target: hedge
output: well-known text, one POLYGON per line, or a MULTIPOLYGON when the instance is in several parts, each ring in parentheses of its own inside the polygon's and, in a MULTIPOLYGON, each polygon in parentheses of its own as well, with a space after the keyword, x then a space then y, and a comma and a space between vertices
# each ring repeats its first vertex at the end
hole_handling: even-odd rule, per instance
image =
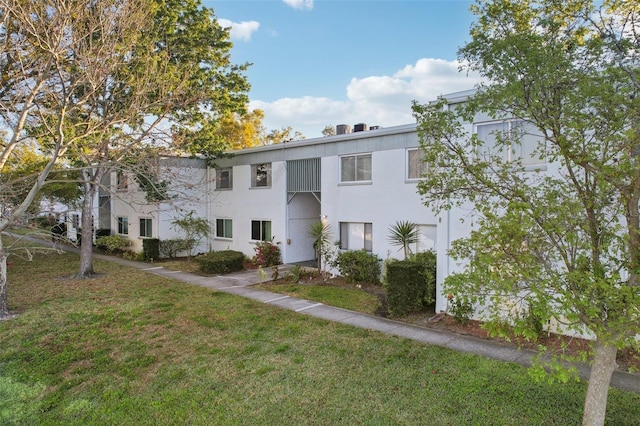
POLYGON ((198 264, 201 272, 209 274, 223 274, 242 270, 244 267, 244 262, 245 258, 243 253, 241 252, 230 250, 224 250, 222 251, 210 252, 195 259, 198 264))
POLYGON ((386 294, 388 307, 388 311, 391 316, 401 316, 415 311, 422 307, 425 283, 425 268, 424 264, 410 260, 390 262, 387 266, 387 283, 386 294))

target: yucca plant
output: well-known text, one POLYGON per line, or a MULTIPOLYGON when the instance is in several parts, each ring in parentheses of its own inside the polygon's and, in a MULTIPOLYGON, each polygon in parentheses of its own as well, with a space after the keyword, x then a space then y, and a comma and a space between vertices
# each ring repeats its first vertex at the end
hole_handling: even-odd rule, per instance
POLYGON ((397 221, 395 224, 389 227, 389 232, 388 241, 395 246, 400 246, 403 250, 405 260, 410 252, 410 245, 418 243, 419 239, 419 231, 416 223, 408 221, 397 221))
POLYGON ((314 247, 316 254, 318 268, 318 272, 322 274, 322 269, 323 261, 326 256, 326 252, 331 243, 332 230, 330 224, 324 221, 320 221, 309 224, 308 234, 314 241, 314 247))

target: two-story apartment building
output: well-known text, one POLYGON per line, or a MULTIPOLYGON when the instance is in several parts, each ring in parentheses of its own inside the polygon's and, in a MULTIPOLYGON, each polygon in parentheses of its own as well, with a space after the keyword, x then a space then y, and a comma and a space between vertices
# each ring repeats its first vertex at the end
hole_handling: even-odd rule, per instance
MULTIPOLYGON (((111 174, 111 193, 108 202, 101 200, 102 205, 109 205, 111 210, 110 221, 111 233, 129 238, 132 242, 131 250, 138 252, 142 251, 142 242, 144 238, 175 239, 184 237, 179 227, 175 226, 174 222, 192 212, 194 217, 209 218, 210 172, 203 159, 192 158, 166 157, 160 159, 155 169, 156 182, 151 182, 146 189, 142 186, 134 173, 115 172, 111 174), (156 189, 159 193, 159 201, 149 200, 150 195, 156 189)), ((202 240, 194 252, 207 252, 210 248, 209 242, 202 240)))
MULTIPOLYGON (((470 234, 474 212, 471 206, 458 208, 437 216, 422 202, 416 188, 420 177, 428 172, 419 144, 416 123, 393 127, 368 129, 366 125, 353 126, 357 131, 349 132, 346 125, 339 125, 337 135, 246 149, 234 152, 232 158, 217 160, 216 168, 208 168, 202 159, 163 159, 163 169, 158 176, 169 176, 172 195, 168 201, 149 203, 140 189, 131 186, 131 177, 124 184, 114 175, 112 186, 118 188, 112 201, 112 230, 133 240, 135 250, 141 249, 141 240, 146 237, 165 239, 180 238, 179 230, 171 226, 172 221, 190 211, 209 220, 212 229, 209 241, 203 242, 197 251, 234 249, 253 257, 255 242, 272 239, 280 245, 283 263, 293 263, 314 260, 315 254, 312 239, 309 235, 309 225, 322 219, 331 226, 336 246, 343 250, 367 250, 382 259, 403 257, 400 249, 389 241, 389 228, 398 221, 410 221, 419 225, 420 241, 412 250, 416 252, 434 248, 438 257, 438 288, 448 275, 461 267, 446 256, 452 241, 470 234)), ((542 137, 532 133, 517 150, 506 154, 520 157, 531 172, 545 171, 550 166, 532 152, 542 137)), ((517 125, 515 121, 491 119, 487 116, 477 116, 473 123, 465 123, 469 131, 477 133, 488 141, 483 149, 491 149, 491 134, 497 129, 517 125)), ((450 109, 467 100, 474 90, 446 95, 450 109)), ((446 299, 438 289, 436 304, 437 311, 446 309, 446 299)))

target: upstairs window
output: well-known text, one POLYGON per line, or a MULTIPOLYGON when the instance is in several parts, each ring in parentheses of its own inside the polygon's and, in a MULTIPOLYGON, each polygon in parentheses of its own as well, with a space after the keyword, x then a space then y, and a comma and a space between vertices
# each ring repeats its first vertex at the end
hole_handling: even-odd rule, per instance
POLYGON ((407 180, 416 180, 422 178, 427 172, 427 165, 425 161, 425 154, 422 149, 418 148, 419 149, 411 149, 407 150, 407 180))
POLYGON ((221 189, 232 189, 232 168, 222 168, 216 169, 216 189, 220 190, 221 189))
POLYGON ((341 182, 348 182, 371 181, 372 177, 372 158, 371 154, 360 154, 341 157, 341 182))
POLYGON ((498 122, 476 124, 476 132, 478 139, 484 142, 478 148, 477 153, 478 159, 487 161, 496 156, 505 162, 520 160, 523 166, 528 166, 544 164, 544 136, 529 123, 522 120, 510 120, 498 122))
POLYGON ((255 188, 264 187, 271 187, 271 168, 272 170, 271 163, 264 163, 260 164, 256 164, 251 166, 252 179, 251 182, 251 187, 255 188))
POLYGON ((128 175, 124 173, 120 172, 119 171, 116 175, 117 185, 117 187, 116 187, 118 191, 123 191, 128 189, 129 182, 128 175))

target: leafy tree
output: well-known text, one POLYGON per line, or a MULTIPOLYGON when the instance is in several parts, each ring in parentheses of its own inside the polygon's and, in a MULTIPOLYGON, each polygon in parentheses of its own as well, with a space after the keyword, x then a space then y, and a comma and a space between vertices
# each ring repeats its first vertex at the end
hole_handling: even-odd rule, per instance
POLYGON ((193 249, 198 245, 201 240, 209 235, 210 231, 210 226, 208 221, 203 218, 196 217, 194 211, 191 211, 183 217, 172 222, 172 226, 179 229, 185 233, 185 239, 187 243, 187 249, 190 258, 192 255, 193 249))
POLYGON ((430 105, 413 104, 421 142, 431 171, 418 186, 426 204, 438 212, 467 204, 474 212, 474 228, 469 237, 455 242, 449 255, 457 259, 466 259, 467 267, 445 280, 445 292, 472 298, 474 302, 487 305, 488 323, 500 325, 508 308, 515 333, 534 338, 530 316, 561 321, 566 328, 594 336, 591 373, 584 408, 583 425, 604 424, 608 389, 618 349, 638 344, 636 338, 640 329, 640 229, 639 212, 640 186, 640 34, 637 30, 640 14, 637 2, 609 1, 594 3, 582 0, 556 1, 552 0, 528 1, 479 1, 472 9, 478 18, 471 30, 472 40, 458 52, 467 70, 478 71, 488 80, 465 106, 447 105, 446 99, 430 105), (469 133, 468 123, 488 118, 499 120, 518 119, 510 130, 486 136, 469 133), (527 169, 519 152, 545 161, 547 171, 527 169), (534 135, 540 135, 537 145, 528 145, 534 135))
POLYGON ((83 219, 83 240, 79 276, 89 276, 93 273, 91 245, 93 201, 105 175, 116 167, 128 166, 127 172, 131 172, 147 193, 149 201, 158 202, 167 200, 168 182, 158 180, 153 162, 163 153, 179 150, 203 155, 210 159, 223 156, 229 144, 223 135, 211 131, 219 128, 224 117, 245 112, 249 85, 242 73, 248 65, 232 65, 229 54, 232 45, 228 31, 217 24, 213 10, 201 7, 200 1, 175 1, 147 0, 149 10, 148 23, 137 35, 136 43, 122 53, 133 53, 132 59, 104 76, 119 83, 103 87, 102 97, 110 108, 97 110, 94 119, 106 120, 112 115, 126 117, 130 127, 125 131, 112 125, 98 141, 89 141, 89 148, 84 146, 78 159, 85 165, 83 219), (132 152, 142 153, 146 161, 124 161, 132 152), (139 98, 129 93, 140 93, 139 98))
POLYGON ((279 130, 275 129, 268 133, 264 138, 263 144, 268 145, 289 142, 296 140, 300 140, 305 139, 305 136, 301 133, 297 131, 294 131, 292 127, 288 126, 279 130))
POLYGON ((328 136, 332 136, 336 134, 336 130, 334 126, 330 124, 326 126, 325 127, 322 131, 322 135, 326 137, 328 136))
MULTIPOLYGON (((228 30, 220 28, 211 10, 200 7, 199 1, 155 0, 84 0, 68 3, 46 0, 31 2, 0 0, 0 105, 0 125, 9 131, 0 150, 0 174, 4 174, 24 145, 36 143, 45 160, 25 183, 21 196, 9 213, 0 217, 0 232, 19 220, 36 199, 53 171, 62 163, 81 170, 84 200, 82 211, 83 244, 79 276, 90 276, 93 272, 91 252, 92 199, 104 176, 134 147, 146 144, 171 145, 172 127, 180 126, 182 135, 197 134, 205 123, 215 120, 226 111, 244 111, 249 86, 243 74, 247 65, 232 65, 229 57, 230 43, 228 30)), ((6 296, 6 252, 0 243, 0 317, 9 314, 6 296)))
POLYGON ((397 221, 395 224, 389 227, 389 234, 388 239, 391 244, 402 247, 404 259, 407 259, 410 253, 410 246, 419 242, 419 231, 415 223, 408 221, 397 221))
POLYGON ((224 140, 231 150, 235 150, 252 147, 260 145, 260 140, 264 132, 262 121, 264 118, 264 112, 261 110, 254 110, 243 115, 236 113, 228 113, 219 120, 219 126, 217 131, 224 140))

